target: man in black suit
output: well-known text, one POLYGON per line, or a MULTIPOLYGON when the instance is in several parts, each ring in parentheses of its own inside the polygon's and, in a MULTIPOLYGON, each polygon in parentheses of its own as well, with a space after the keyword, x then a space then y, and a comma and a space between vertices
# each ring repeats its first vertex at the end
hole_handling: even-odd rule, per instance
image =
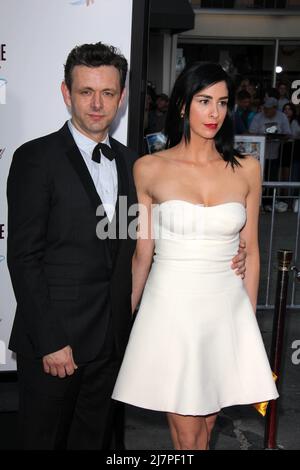
POLYGON ((121 223, 127 228, 133 217, 119 216, 120 196, 129 206, 137 202, 132 175, 132 165, 137 155, 108 135, 109 128, 122 102, 127 71, 127 60, 111 46, 99 43, 77 46, 70 52, 65 67, 65 79, 62 85, 63 98, 73 117, 57 132, 24 144, 15 152, 8 179, 8 264, 17 301, 17 309, 9 347, 16 352, 20 389, 21 448, 32 449, 100 449, 107 446, 108 426, 111 416, 111 393, 128 338, 131 322, 131 261, 136 241, 130 237, 119 239, 118 230, 121 223))

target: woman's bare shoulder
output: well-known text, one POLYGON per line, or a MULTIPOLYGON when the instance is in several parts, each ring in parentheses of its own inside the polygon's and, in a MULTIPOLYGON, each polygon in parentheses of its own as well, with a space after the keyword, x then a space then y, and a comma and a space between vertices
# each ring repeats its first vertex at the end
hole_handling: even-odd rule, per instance
POLYGON ((251 155, 247 155, 243 158, 237 158, 237 159, 241 165, 241 171, 243 175, 249 186, 250 187, 256 186, 261 184, 262 178, 260 161, 251 155))
POLYGON ((260 162, 256 158, 251 155, 245 155, 243 158, 239 157, 235 157, 241 166, 242 169, 248 173, 248 172, 253 173, 253 172, 256 173, 260 171, 260 162))
POLYGON ((169 150, 165 150, 165 151, 158 152, 153 154, 147 154, 138 158, 135 163, 134 166, 134 173, 138 172, 138 173, 146 171, 149 172, 154 172, 160 170, 162 165, 166 162, 167 158, 168 158, 169 150))
POLYGON ((133 174, 136 185, 141 186, 139 185, 146 186, 151 186, 152 182, 155 178, 155 177, 159 172, 157 160, 152 154, 148 154, 150 155, 145 155, 138 158, 135 162, 133 168, 133 174))

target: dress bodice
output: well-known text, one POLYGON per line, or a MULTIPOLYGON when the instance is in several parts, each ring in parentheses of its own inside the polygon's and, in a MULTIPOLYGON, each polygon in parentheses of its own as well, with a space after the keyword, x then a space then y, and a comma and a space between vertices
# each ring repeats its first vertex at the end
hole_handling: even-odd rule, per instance
POLYGON ((195 204, 182 200, 169 200, 155 206, 153 213, 155 239, 183 239, 190 240, 194 239, 201 240, 230 240, 239 233, 246 221, 246 213, 245 208, 241 202, 230 202, 207 207, 201 204, 195 204))
POLYGON ((238 250, 239 240, 239 233, 246 221, 246 211, 244 205, 239 202, 230 202, 208 207, 181 200, 169 200, 155 206, 153 210, 153 227, 155 242, 155 261, 182 261, 186 260, 197 261, 199 269, 219 270, 223 261, 223 268, 229 269, 229 263, 238 250))

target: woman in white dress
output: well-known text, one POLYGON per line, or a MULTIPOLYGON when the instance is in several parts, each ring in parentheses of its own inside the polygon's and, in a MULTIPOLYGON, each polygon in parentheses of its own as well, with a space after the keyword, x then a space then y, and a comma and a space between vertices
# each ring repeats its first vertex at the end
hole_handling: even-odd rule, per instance
POLYGON ((278 395, 255 316, 259 276, 258 221, 261 186, 260 163, 252 157, 239 157, 233 149, 233 132, 232 115, 234 96, 228 76, 219 64, 197 63, 186 68, 177 79, 171 96, 165 130, 168 138, 168 148, 158 153, 142 157, 135 163, 134 174, 140 205, 139 237, 133 263, 133 290, 132 301, 134 310, 144 292, 113 394, 113 399, 148 409, 166 412, 175 450, 207 449, 211 432, 218 412, 227 406, 260 402, 277 398, 278 395), (238 250, 240 236, 246 241, 247 256, 245 278, 237 277, 231 268, 231 260, 238 250))

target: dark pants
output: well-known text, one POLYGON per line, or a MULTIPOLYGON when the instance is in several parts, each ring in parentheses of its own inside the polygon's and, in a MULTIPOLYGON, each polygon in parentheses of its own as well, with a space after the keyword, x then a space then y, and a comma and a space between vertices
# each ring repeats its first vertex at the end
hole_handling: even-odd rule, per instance
POLYGON ((109 449, 113 416, 113 403, 111 396, 116 379, 120 363, 116 356, 112 332, 110 328, 104 345, 98 357, 90 363, 80 365, 73 375, 62 379, 45 373, 42 366, 42 361, 18 356, 17 360, 20 396, 20 404, 19 408, 21 447, 22 449, 109 449))

